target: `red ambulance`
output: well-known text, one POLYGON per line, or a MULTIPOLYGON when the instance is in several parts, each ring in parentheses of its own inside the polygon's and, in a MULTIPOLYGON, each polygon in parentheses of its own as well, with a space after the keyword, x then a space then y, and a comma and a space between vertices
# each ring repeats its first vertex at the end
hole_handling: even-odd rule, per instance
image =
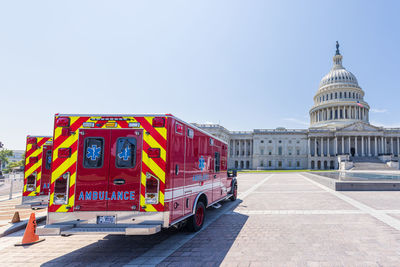
POLYGON ((17 205, 16 208, 24 208, 28 207, 33 208, 42 208, 47 207, 49 196, 51 168, 52 146, 52 136, 27 136, 26 143, 24 179, 24 185, 22 195, 22 200, 21 205, 17 205))
POLYGON ((131 235, 144 235, 153 234, 167 227, 184 224, 192 231, 197 231, 203 226, 206 208, 228 198, 235 201, 237 194, 237 180, 227 173, 227 161, 228 147, 227 143, 194 126, 183 121, 169 114, 161 115, 74 115, 56 114, 55 118, 50 199, 46 226, 38 229, 38 233, 44 235, 61 235, 101 233, 131 235))

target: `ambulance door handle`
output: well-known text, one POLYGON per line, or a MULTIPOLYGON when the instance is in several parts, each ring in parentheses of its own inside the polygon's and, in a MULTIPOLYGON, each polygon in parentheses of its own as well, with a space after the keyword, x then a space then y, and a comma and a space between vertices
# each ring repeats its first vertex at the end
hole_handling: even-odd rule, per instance
POLYGON ((116 185, 121 185, 125 184, 125 180, 123 179, 114 179, 113 183, 116 185))

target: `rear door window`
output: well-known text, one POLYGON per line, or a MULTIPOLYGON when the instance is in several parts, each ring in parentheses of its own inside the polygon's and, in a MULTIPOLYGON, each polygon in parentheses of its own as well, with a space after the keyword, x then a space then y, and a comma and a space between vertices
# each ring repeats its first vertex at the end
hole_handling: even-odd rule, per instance
POLYGON ((220 154, 219 152, 215 152, 215 172, 219 172, 220 170, 220 154))
POLYGON ((46 151, 45 160, 45 168, 46 170, 50 170, 51 169, 52 155, 52 150, 48 150, 46 151))
POLYGON ((85 139, 85 144, 84 153, 85 153, 83 165, 86 168, 101 168, 103 165, 103 159, 104 143, 104 139, 100 137, 89 137, 85 139))
POLYGON ((131 168, 135 167, 136 159, 136 138, 120 137, 122 138, 118 138, 117 142, 116 161, 116 167, 119 168, 131 168))

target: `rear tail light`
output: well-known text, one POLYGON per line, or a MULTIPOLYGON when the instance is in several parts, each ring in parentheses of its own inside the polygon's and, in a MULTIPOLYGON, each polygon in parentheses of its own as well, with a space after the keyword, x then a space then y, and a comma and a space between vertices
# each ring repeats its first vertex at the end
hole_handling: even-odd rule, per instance
POLYGON ((29 163, 32 164, 34 164, 38 162, 38 157, 30 157, 29 159, 29 163))
POLYGON ((59 148, 58 151, 58 157, 61 158, 69 158, 71 154, 71 149, 69 148, 59 148))
POLYGON ((155 177, 148 173, 146 175, 146 181, 145 200, 145 204, 158 204, 159 202, 159 180, 155 177))
POLYGON ((71 134, 71 129, 69 128, 62 128, 61 132, 61 136, 70 136, 71 134))
POLYGON ((160 149, 158 148, 148 148, 147 153, 149 158, 159 158, 160 156, 160 149))
POLYGON ((70 173, 68 172, 64 174, 55 181, 54 192, 54 199, 53 197, 54 204, 58 205, 67 204, 68 202, 68 197, 69 181, 70 173))
POLYGON ((31 192, 36 190, 36 179, 37 173, 35 172, 33 173, 27 177, 27 184, 26 191, 31 191, 31 192))
POLYGON ((152 126, 155 127, 164 127, 165 123, 165 118, 161 117, 156 117, 154 118, 153 118, 152 122, 152 126))
POLYGON ((67 117, 60 117, 56 119, 56 123, 55 123, 57 127, 69 127, 70 125, 70 119, 67 117))
POLYGON ((30 144, 36 144, 37 142, 37 138, 33 137, 28 137, 27 139, 27 143, 30 144))

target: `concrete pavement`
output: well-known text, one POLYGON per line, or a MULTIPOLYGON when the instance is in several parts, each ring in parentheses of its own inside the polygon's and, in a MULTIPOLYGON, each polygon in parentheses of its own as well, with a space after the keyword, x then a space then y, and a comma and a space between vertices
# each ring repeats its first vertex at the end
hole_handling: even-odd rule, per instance
POLYGON ((13 243, 19 242, 23 231, 0 239, 1 264, 16 266, 30 265, 35 266, 60 266, 68 264, 70 266, 117 266, 141 264, 168 266, 349 266, 399 266, 400 258, 400 231, 396 226, 400 221, 400 192, 336 192, 315 183, 299 173, 239 174, 239 199, 234 205, 227 200, 219 210, 211 209, 207 211, 207 220, 214 220, 200 233, 194 234, 172 229, 167 230, 152 236, 110 236, 100 235, 90 236, 46 237, 46 241, 27 248, 14 247, 13 243))

